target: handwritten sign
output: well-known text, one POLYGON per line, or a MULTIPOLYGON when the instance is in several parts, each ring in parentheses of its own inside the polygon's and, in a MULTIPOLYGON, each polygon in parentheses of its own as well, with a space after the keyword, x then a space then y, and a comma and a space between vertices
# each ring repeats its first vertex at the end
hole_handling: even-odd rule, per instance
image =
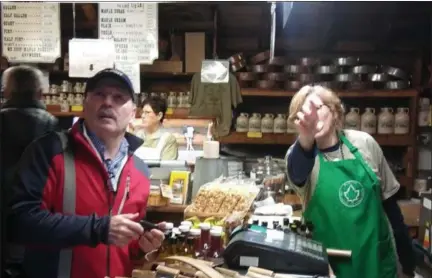
POLYGON ((152 64, 155 59, 158 58, 158 8, 157 3, 99 3, 99 38, 102 39, 114 40, 116 51, 116 62, 129 62, 136 61, 143 64, 152 64))
POLYGON ((136 62, 132 62, 122 61, 120 62, 116 62, 115 64, 115 68, 121 71, 127 75, 131 81, 134 89, 135 93, 140 93, 140 64, 136 62))
POLYGON ((73 39, 69 41, 69 77, 79 77, 86 78, 94 76, 98 72, 106 68, 111 68, 114 66, 115 58, 115 46, 113 40, 87 39, 73 39))
POLYGON ((59 3, 54 3, 28 2, 24 3, 14 2, 2 2, 2 22, 1 26, 2 32, 2 55, 11 63, 54 63, 57 58, 61 57, 60 15, 59 3))

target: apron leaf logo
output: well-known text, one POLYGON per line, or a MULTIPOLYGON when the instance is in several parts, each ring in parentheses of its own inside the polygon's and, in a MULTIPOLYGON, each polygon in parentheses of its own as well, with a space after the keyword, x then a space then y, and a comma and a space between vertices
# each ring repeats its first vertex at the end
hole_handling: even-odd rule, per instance
POLYGON ((352 208, 353 208, 361 204, 364 198, 364 191, 365 191, 363 186, 360 182, 353 180, 352 180, 344 182, 340 187, 339 190, 339 199, 341 203, 347 207, 352 208))

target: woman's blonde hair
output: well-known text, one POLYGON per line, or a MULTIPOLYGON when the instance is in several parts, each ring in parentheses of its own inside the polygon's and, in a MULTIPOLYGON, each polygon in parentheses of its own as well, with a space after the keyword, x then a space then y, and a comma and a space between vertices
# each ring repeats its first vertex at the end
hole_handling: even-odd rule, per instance
POLYGON ((307 97, 312 94, 317 94, 322 100, 325 105, 329 107, 333 114, 335 118, 335 125, 337 130, 341 130, 343 127, 344 112, 345 114, 344 108, 340 99, 335 92, 327 88, 317 85, 306 85, 299 90, 293 97, 290 104, 289 111, 289 120, 292 125, 297 118, 297 114, 301 109, 307 97))

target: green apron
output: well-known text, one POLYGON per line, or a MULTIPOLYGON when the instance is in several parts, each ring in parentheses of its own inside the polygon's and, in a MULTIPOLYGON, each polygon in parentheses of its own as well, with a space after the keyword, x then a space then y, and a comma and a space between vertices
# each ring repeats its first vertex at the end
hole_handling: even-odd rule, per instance
POLYGON ((322 153, 319 152, 320 168, 316 187, 304 213, 304 218, 314 224, 314 239, 323 243, 326 248, 352 250, 352 258, 339 258, 329 257, 330 264, 337 278, 397 278, 397 262, 390 228, 382 206, 380 183, 375 173, 366 163, 357 149, 341 134, 341 140, 354 156, 354 159, 345 159, 337 161, 329 161, 324 158, 322 153))

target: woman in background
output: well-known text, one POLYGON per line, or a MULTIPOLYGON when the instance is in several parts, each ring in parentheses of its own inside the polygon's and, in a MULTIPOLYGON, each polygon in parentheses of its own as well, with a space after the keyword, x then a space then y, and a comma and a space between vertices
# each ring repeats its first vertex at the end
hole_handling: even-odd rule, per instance
POLYGON ((341 101, 335 93, 321 86, 304 86, 292 99, 289 111, 289 119, 298 131, 298 137, 287 153, 287 171, 288 183, 297 190, 304 201, 304 219, 315 224, 314 239, 323 243, 325 247, 352 251, 352 258, 328 258, 337 278, 397 278, 398 253, 403 272, 410 277, 414 276, 415 263, 412 242, 395 197, 400 187, 385 158, 379 145, 371 135, 362 131, 342 129, 343 124, 344 110, 341 101), (397 253, 394 243, 396 239, 397 253))
POLYGON ((168 132, 163 130, 162 124, 167 110, 167 105, 166 100, 158 96, 150 96, 143 101, 142 108, 142 115, 141 113, 142 122, 139 126, 143 128, 134 134, 144 139, 144 144, 134 153, 139 157, 146 160, 176 160, 178 156, 178 145, 175 136, 168 132))

